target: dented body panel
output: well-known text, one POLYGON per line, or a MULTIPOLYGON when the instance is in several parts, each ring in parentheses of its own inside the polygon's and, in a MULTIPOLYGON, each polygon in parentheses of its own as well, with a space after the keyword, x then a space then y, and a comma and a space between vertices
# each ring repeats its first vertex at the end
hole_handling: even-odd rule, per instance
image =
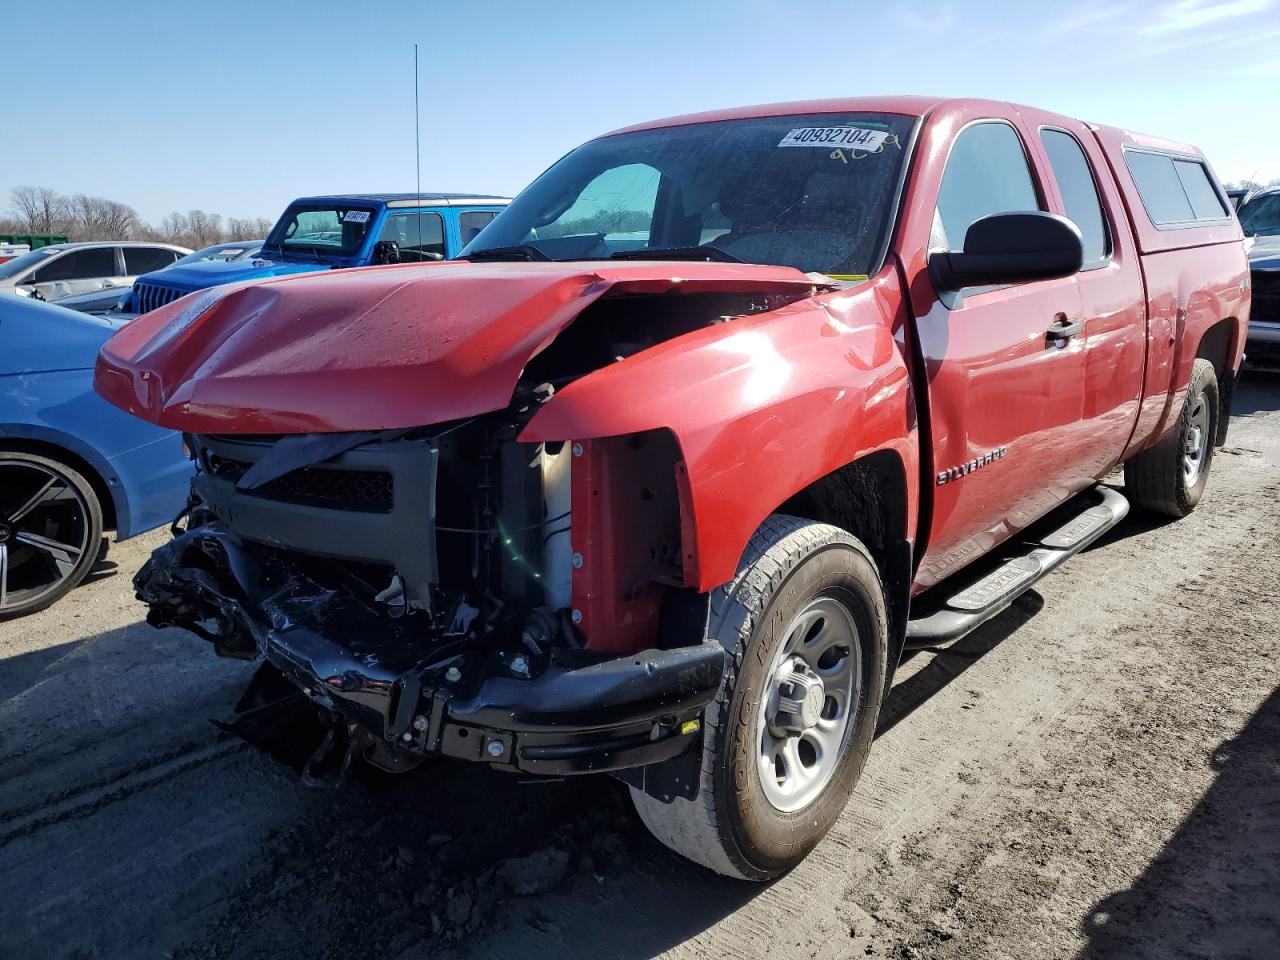
POLYGON ((907 528, 916 514, 919 464, 910 377, 897 339, 906 323, 897 271, 887 268, 871 281, 850 290, 823 294, 723 326, 710 327, 667 342, 575 381, 537 413, 521 437, 530 442, 600 438, 669 428, 679 444, 691 499, 696 571, 686 567, 686 584, 703 592, 731 578, 748 539, 764 519, 792 495, 834 470, 879 450, 890 450, 901 460, 908 479, 907 528))
POLYGON ((695 264, 480 264, 460 262, 368 268, 255 282, 195 294, 130 322, 103 350, 95 378, 97 391, 130 412, 165 426, 189 432, 270 434, 375 430, 439 423, 504 408, 526 363, 588 306, 603 296, 738 292, 764 295, 812 290, 814 281, 789 268, 695 264))

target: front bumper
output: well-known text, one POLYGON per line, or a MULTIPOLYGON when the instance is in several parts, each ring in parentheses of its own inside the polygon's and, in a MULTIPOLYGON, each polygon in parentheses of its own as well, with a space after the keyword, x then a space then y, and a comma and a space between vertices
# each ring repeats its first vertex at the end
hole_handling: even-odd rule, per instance
POLYGON ((343 589, 326 587, 272 555, 252 551, 217 522, 182 533, 156 552, 134 579, 139 598, 150 605, 148 621, 157 626, 180 625, 213 641, 221 654, 246 658, 263 657, 324 711, 374 737, 387 751, 418 757, 440 755, 490 763, 533 774, 560 775, 628 770, 676 758, 701 741, 701 715, 721 684, 726 655, 715 642, 667 650, 652 649, 621 657, 555 647, 538 654, 473 649, 447 637, 427 641, 414 633, 414 616, 393 619, 368 607, 343 589))

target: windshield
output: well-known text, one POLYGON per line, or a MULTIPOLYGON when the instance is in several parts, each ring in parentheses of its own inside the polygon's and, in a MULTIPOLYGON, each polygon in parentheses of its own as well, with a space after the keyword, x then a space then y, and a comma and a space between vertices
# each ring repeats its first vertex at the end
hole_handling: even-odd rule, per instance
POLYGON ((0 279, 10 279, 22 273, 26 270, 42 262, 47 258, 61 251, 61 248, 44 247, 33 250, 0 264, 0 279))
POLYGON ((286 251, 301 251, 322 255, 347 257, 355 255, 361 248, 369 228, 375 216, 375 211, 367 207, 339 203, 331 205, 294 205, 289 208, 268 236, 267 245, 281 248, 286 251))
POLYGON ((1280 236, 1280 192, 1254 198, 1242 206, 1238 214, 1241 225, 1245 233, 1252 236, 1280 236))
POLYGON ((821 114, 700 123, 610 136, 589 142, 559 161, 522 193, 464 249, 462 256, 477 256, 493 248, 515 248, 529 259, 579 260, 668 254, 791 266, 834 276, 863 276, 878 264, 914 118, 882 114, 821 114))

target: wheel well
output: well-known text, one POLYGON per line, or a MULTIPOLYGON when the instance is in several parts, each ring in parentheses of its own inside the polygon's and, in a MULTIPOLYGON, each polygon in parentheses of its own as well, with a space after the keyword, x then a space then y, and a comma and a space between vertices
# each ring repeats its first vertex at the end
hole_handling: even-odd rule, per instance
POLYGON ((1195 358, 1205 359, 1213 364, 1219 388, 1219 414, 1215 445, 1220 446, 1225 443, 1229 421, 1234 389, 1234 376, 1230 364, 1236 346, 1234 342, 1237 323, 1234 318, 1226 318, 1207 329, 1199 341, 1195 358))
POLYGON ((912 575, 911 545, 906 536, 907 514, 907 493, 905 469, 900 458, 891 451, 878 451, 833 471, 794 495, 778 508, 778 512, 839 527, 849 532, 865 545, 880 569, 890 621, 891 639, 889 683, 901 652, 909 609, 912 575))
POLYGON ((56 460, 67 465, 81 474, 89 483, 98 499, 103 518, 103 530, 116 529, 117 523, 115 502, 107 483, 90 463, 70 450, 53 443, 25 438, 5 438, 0 441, 0 448, 8 451, 32 453, 56 460))

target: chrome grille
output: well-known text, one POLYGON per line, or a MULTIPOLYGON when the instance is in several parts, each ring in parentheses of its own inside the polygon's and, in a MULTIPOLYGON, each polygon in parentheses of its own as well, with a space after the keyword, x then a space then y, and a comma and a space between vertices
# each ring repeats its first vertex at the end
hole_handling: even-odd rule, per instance
POLYGON ((134 284, 134 296, 138 313, 146 313, 173 302, 185 295, 185 291, 151 282, 143 282, 139 281, 134 284))

